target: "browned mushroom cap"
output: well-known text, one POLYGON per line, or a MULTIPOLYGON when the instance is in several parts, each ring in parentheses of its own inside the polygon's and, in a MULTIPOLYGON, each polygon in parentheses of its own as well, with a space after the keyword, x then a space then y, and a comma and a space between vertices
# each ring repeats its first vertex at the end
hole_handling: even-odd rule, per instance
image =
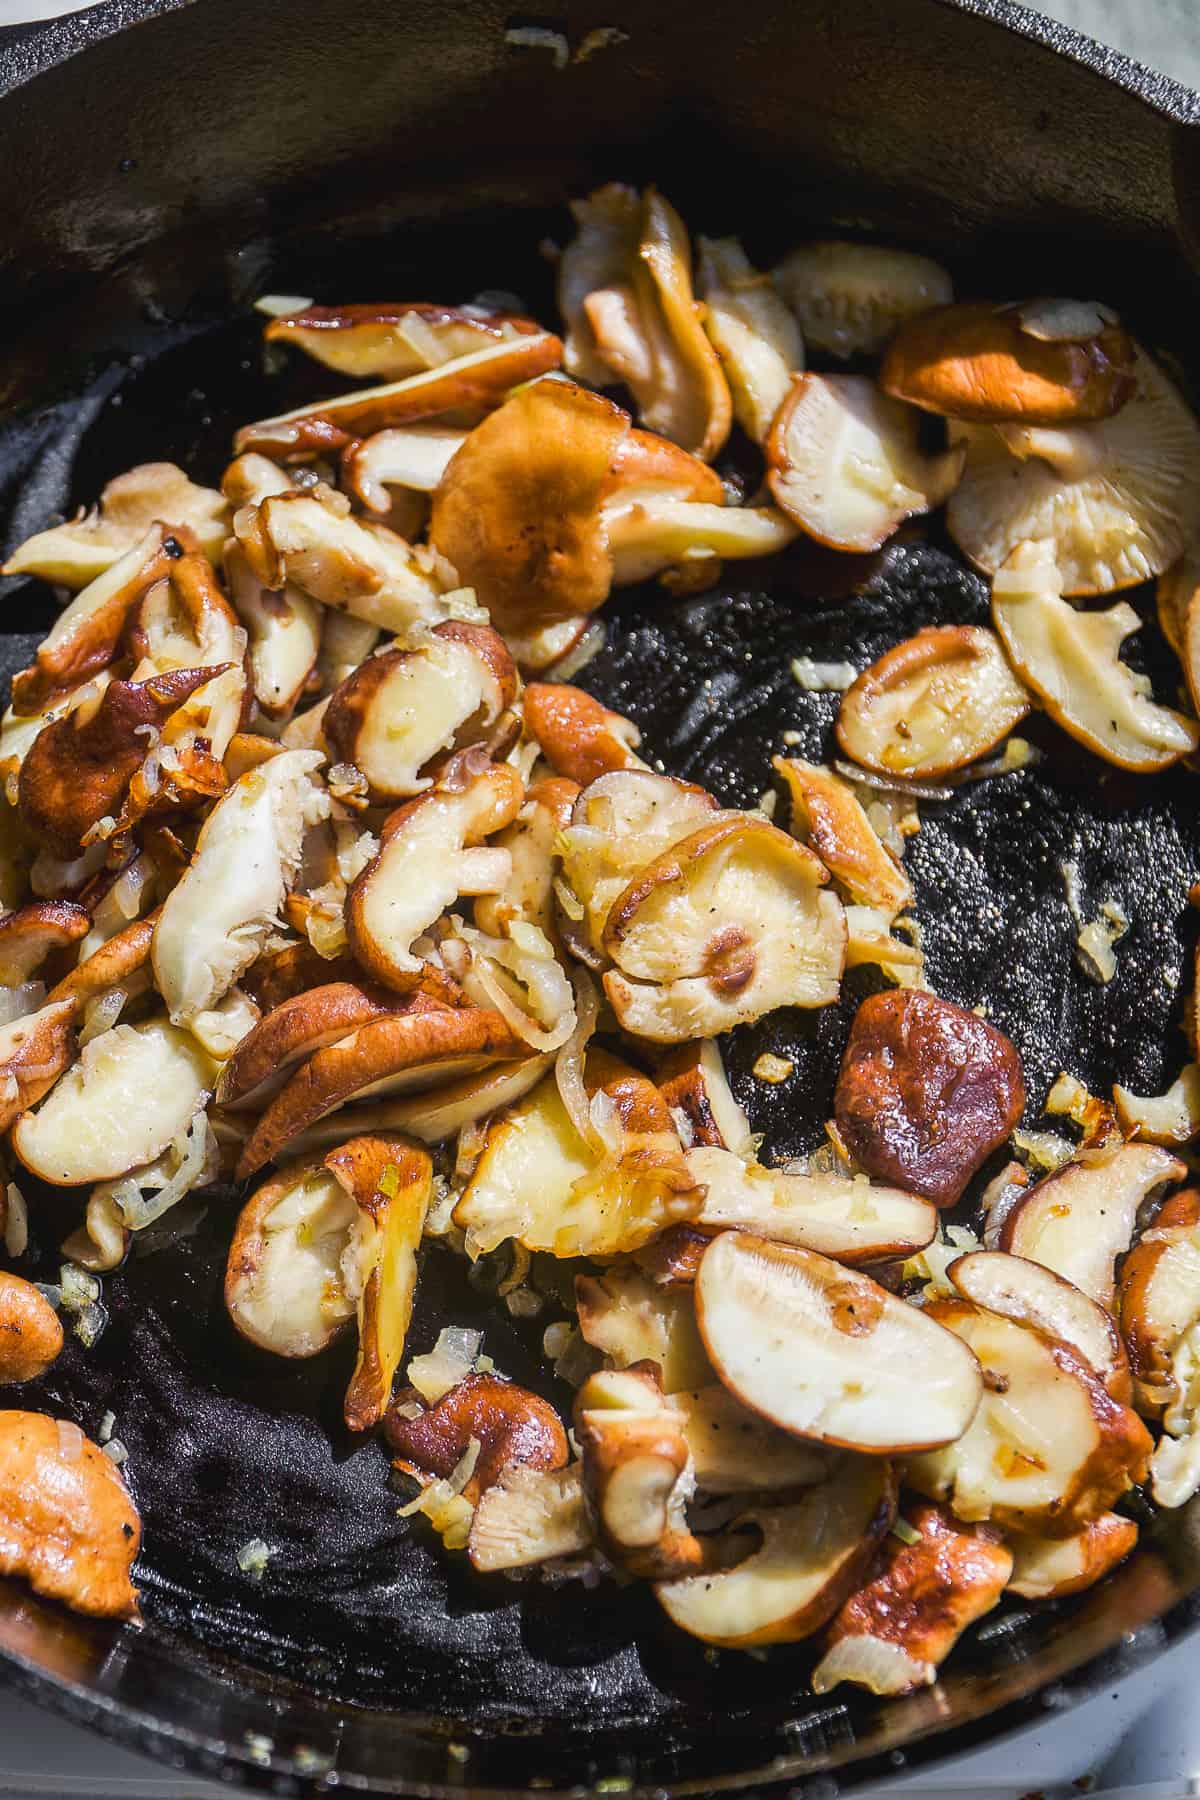
POLYGON ((553 1058, 547 1054, 499 1063, 422 1092, 362 1105, 351 1105, 317 1122, 290 1143, 289 1154, 305 1156, 341 1142, 349 1135, 401 1132, 426 1144, 437 1144, 457 1135, 464 1127, 486 1119, 527 1095, 547 1071, 553 1058))
POLYGON ((552 942, 557 936, 553 895, 559 833, 569 825, 579 788, 575 782, 550 776, 528 788, 517 818, 494 838, 495 847, 506 850, 511 860, 511 875, 501 894, 478 896, 475 905, 475 921, 481 930, 502 938, 511 922, 519 920, 538 926, 552 942))
POLYGON ((626 490, 656 490, 691 503, 723 505, 724 489, 720 477, 710 466, 669 439, 656 433, 633 428, 619 442, 612 460, 604 496, 606 503, 616 499, 626 490))
POLYGON ((686 1148, 705 1146, 741 1152, 752 1138, 749 1119, 731 1091, 717 1041, 703 1038, 670 1051, 659 1066, 655 1080, 672 1115, 678 1122, 680 1114, 686 1122, 686 1130, 680 1129, 686 1148))
POLYGON ((117 815, 127 787, 149 752, 148 742, 187 698, 211 679, 212 669, 173 670, 141 682, 111 681, 93 708, 81 708, 50 724, 40 733, 21 767, 17 802, 26 825, 66 855, 75 854, 89 830, 103 819, 117 815))
POLYGON ((45 1373, 57 1358, 63 1348, 63 1330, 54 1309, 35 1286, 15 1275, 0 1271, 0 1385, 35 1380, 45 1373))
POLYGON ((71 901, 50 900, 30 902, 0 918, 0 986, 17 986, 29 981, 47 958, 55 951, 65 950, 85 936, 91 926, 91 915, 85 908, 71 901))
POLYGON ((139 542, 77 596, 58 617, 38 649, 33 666, 13 677, 12 705, 20 713, 35 713, 54 697, 75 686, 111 662, 132 610, 154 584, 170 575, 181 550, 189 544, 189 534, 182 530, 172 535, 156 523, 139 542))
POLYGON ((88 1615, 125 1619, 137 1616, 137 1593, 130 1581, 130 1570, 140 1548, 141 1522, 115 1463, 73 1425, 42 1414, 25 1411, 0 1412, 0 1574, 24 1578, 36 1592, 88 1615))
POLYGON ((336 306, 316 305, 271 319, 263 330, 264 339, 293 345, 334 371, 358 379, 374 376, 394 381, 516 337, 542 334, 542 329, 534 320, 513 314, 418 302, 371 302, 336 306))
POLYGON ((524 691, 523 704, 526 726, 549 763, 561 775, 582 786, 613 770, 646 767, 635 751, 641 735, 632 721, 609 709, 581 689, 564 683, 532 683, 524 691))
POLYGON ((977 423, 1021 422, 1034 425, 1057 426, 1106 418, 1120 409, 1135 391, 1135 345, 1114 314, 1094 303, 1063 300, 1038 300, 1022 303, 965 302, 937 308, 906 321, 894 335, 884 356, 879 379, 883 391, 932 413, 977 423))
POLYGON ((500 631, 525 631, 593 610, 608 598, 613 570, 601 510, 614 458, 631 425, 627 413, 601 397, 567 382, 543 381, 521 390, 474 430, 451 463, 434 496, 429 539, 488 609, 500 631))
POLYGON ((224 1282, 224 1302, 235 1329, 250 1343, 284 1357, 302 1359, 318 1354, 344 1332, 356 1310, 342 1261, 350 1250, 357 1217, 353 1199, 320 1160, 290 1164, 286 1170, 256 1187, 238 1216, 228 1254, 224 1282))
POLYGON ((34 1105, 45 1095, 73 1061, 76 1047, 74 1025, 77 1004, 72 1000, 60 1000, 47 1003, 37 1012, 0 1027, 0 1131, 7 1130, 22 1112, 34 1105))
POLYGON ((284 1085, 297 1064, 312 1053, 351 1034, 361 1024, 402 1011, 405 1003, 393 994, 344 981, 316 986, 284 1001, 262 1017, 241 1042, 223 1069, 217 1086, 217 1103, 230 1110, 261 1110, 266 1101, 284 1085))
POLYGON ((397 381, 301 407, 283 415, 243 427, 235 436, 235 452, 254 450, 291 459, 342 448, 351 441, 385 429, 464 409, 492 410, 508 391, 559 366, 563 352, 560 340, 548 332, 537 330, 493 341, 476 350, 397 381))
POLYGON ((989 1526, 960 1524, 946 1508, 931 1503, 910 1501, 903 1510, 907 1530, 902 1538, 893 1531, 883 1540, 875 1567, 866 1582, 842 1606, 829 1625, 826 1654, 812 1676, 813 1691, 823 1694, 845 1680, 881 1695, 899 1695, 933 1683, 939 1667, 967 1627, 990 1611, 999 1602, 1013 1569, 1013 1555, 989 1526))
POLYGON ((837 736, 845 753, 857 763, 880 773, 920 777, 942 776, 986 755, 1030 712, 1032 697, 1012 672, 996 637, 985 628, 970 626, 926 627, 885 654, 859 676, 842 699, 837 722, 837 736))
POLYGON ((110 988, 129 982, 149 961, 154 928, 160 911, 156 909, 143 919, 136 919, 116 933, 66 975, 48 994, 49 1003, 69 999, 80 1007, 110 988))
POLYGON ((771 764, 787 785, 792 803, 791 830, 809 845, 852 901, 896 913, 912 903, 913 894, 908 878, 880 840, 852 788, 829 769, 792 757, 776 757, 771 764))
POLYGON ((1025 1094, 1018 1054, 1007 1037, 973 1013, 918 989, 878 993, 862 1003, 855 1018, 834 1097, 837 1126, 851 1153, 867 1172, 944 1206, 955 1203, 972 1174, 1008 1136, 1024 1110, 1025 1094))
POLYGON ((1174 1367, 1174 1353, 1200 1313, 1200 1281, 1197 1277, 1197 1252, 1200 1247, 1200 1192, 1191 1188, 1170 1197, 1160 1209, 1151 1227, 1123 1260, 1119 1288, 1119 1317, 1135 1378, 1137 1405, 1146 1416, 1155 1417, 1179 1395, 1179 1385, 1174 1367))
POLYGON ((317 1052, 291 1076, 259 1121, 238 1162, 238 1179, 245 1179, 278 1154, 312 1123, 356 1098, 416 1090, 504 1059, 521 1057, 526 1049, 498 1013, 482 1009, 413 1010, 367 1023, 345 1039, 317 1052))
POLYGON ((478 1441, 479 1452, 471 1475, 462 1491, 472 1504, 515 1465, 549 1471, 566 1467, 570 1453, 562 1422, 549 1403, 523 1387, 496 1375, 470 1373, 427 1409, 409 1417, 406 1408, 414 1402, 414 1390, 402 1391, 384 1418, 384 1436, 397 1458, 397 1466, 415 1478, 449 1478, 468 1451, 472 1438, 478 1441))
POLYGON ((266 1015, 286 1001, 310 988, 329 982, 355 982, 361 980, 361 969, 349 954, 328 960, 322 956, 305 940, 261 956, 240 978, 240 985, 266 1015))
POLYGON ((1107 1512, 1089 1523, 1077 1534, 1064 1538, 1048 1538, 1013 1534, 1009 1542, 1013 1555, 1013 1572, 1008 1591, 1028 1600, 1059 1599, 1094 1586, 1124 1560, 1138 1544, 1138 1526, 1133 1520, 1107 1512))
POLYGON ((385 802, 413 796, 434 784, 429 765, 435 757, 481 742, 516 696, 518 681, 515 667, 501 636, 487 625, 450 621, 435 626, 427 641, 412 649, 390 648, 368 658, 334 692, 324 715, 323 730, 333 758, 354 766, 367 777, 372 801, 385 802))

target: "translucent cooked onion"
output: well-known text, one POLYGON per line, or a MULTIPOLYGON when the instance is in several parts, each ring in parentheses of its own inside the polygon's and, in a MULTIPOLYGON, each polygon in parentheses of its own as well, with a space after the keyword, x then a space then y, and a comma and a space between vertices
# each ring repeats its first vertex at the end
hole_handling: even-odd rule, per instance
POLYGON ((563 1105, 581 1139, 599 1156, 606 1156, 609 1146, 595 1125, 584 1080, 584 1063, 588 1044, 595 1031, 600 1009, 599 991, 585 970, 577 967, 571 974, 575 995, 576 1024, 572 1033, 559 1050, 555 1064, 555 1080, 563 1105))
POLYGON ((468 987, 473 983, 481 990, 486 1002, 500 1013, 515 1033, 532 1048, 547 1054, 564 1046, 576 1028, 577 1014, 571 983, 544 934, 535 927, 517 921, 509 939, 493 938, 469 926, 459 925, 459 934, 472 950, 468 987), (522 990, 528 1001, 528 1010, 513 996, 512 987, 522 990))
POLYGON ((43 982, 32 981, 13 986, 0 988, 0 1026, 8 1025, 37 1011, 44 1002, 46 990, 43 982))
POLYGON ((872 1636, 845 1636, 835 1644, 814 1671, 811 1684, 815 1693, 826 1693, 841 1682, 851 1682, 878 1696, 903 1694, 916 1687, 929 1685, 935 1678, 935 1665, 915 1660, 900 1646, 872 1636))
POLYGON ((12 1259, 23 1255, 28 1245, 28 1214, 25 1199, 20 1189, 13 1183, 8 1183, 6 1191, 6 1202, 3 1220, 4 1227, 2 1241, 6 1252, 12 1259))
POLYGON ((218 1153, 205 1113, 201 1111, 195 1115, 185 1135, 175 1141, 157 1161, 115 1183, 101 1185, 115 1202, 127 1227, 133 1231, 141 1230, 160 1218, 196 1187, 214 1178, 218 1153))
POLYGON ((442 1329, 432 1352, 410 1359, 406 1373, 407 1381, 428 1405, 433 1405, 472 1372, 482 1341, 482 1331, 455 1327, 442 1329))
POLYGON ((122 986, 116 986, 99 995, 84 1006, 84 1021, 79 1033, 78 1041, 80 1049, 116 1024, 129 996, 122 986))

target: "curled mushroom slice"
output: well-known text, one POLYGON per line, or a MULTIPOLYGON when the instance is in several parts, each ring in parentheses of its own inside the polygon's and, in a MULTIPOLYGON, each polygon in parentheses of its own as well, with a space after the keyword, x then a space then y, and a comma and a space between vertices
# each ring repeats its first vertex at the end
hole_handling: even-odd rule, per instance
POLYGON ((562 836, 562 862, 569 893, 559 899, 579 913, 578 922, 593 952, 599 955, 610 907, 627 888, 632 877, 710 821, 717 812, 716 802, 702 789, 690 783, 638 769, 616 771, 598 778, 586 787, 576 801, 569 829, 562 836))
POLYGON ((222 1070, 216 1092, 217 1103, 229 1110, 259 1110, 287 1081, 296 1064, 317 1050, 348 1036, 361 1024, 396 1012, 403 1003, 394 995, 346 981, 322 984, 282 1002, 261 1018, 241 1040, 222 1070))
POLYGON ((953 1204, 989 1154, 1005 1141, 1024 1111, 1025 1093, 1019 1058, 1009 1039, 974 1013, 916 989, 875 994, 862 1003, 856 1014, 835 1092, 835 1113, 838 1129, 851 1154, 868 1173, 944 1206, 953 1204))
POLYGON ((24 1578, 35 1591, 78 1612, 106 1618, 129 1619, 137 1617, 137 1594, 129 1575, 141 1544, 141 1523, 117 1466, 73 1424, 39 1413, 15 1410, 0 1412, 0 1574, 24 1578))
POLYGON ((1066 1536, 1106 1511, 1144 1472, 1152 1444, 1137 1416, 1110 1396, 1095 1372, 1072 1347, 1031 1327, 959 1299, 931 1301, 924 1315, 969 1345, 983 1371, 983 1394, 972 1420, 954 1443, 911 1458, 906 1467, 908 1483, 931 1498, 946 1501, 961 1521, 991 1520, 999 1526, 1053 1537, 1066 1536))
POLYGON ((1104 1513, 1073 1535, 1065 1538, 1049 1538, 1014 1534, 1009 1542, 1013 1557, 1013 1571, 1008 1591, 1026 1599, 1039 1600, 1058 1599, 1083 1591, 1099 1582, 1132 1552, 1138 1540, 1138 1525, 1132 1520, 1113 1513, 1104 1513))
POLYGON ((986 755, 1028 714, 1031 697, 1011 671, 994 633, 975 626, 938 626, 923 629, 889 651, 861 674, 842 698, 837 724, 838 739, 847 756, 877 773, 925 778, 942 776, 986 755))
POLYGON ((243 775, 210 812, 201 830, 191 864, 166 899, 154 931, 152 954, 156 982, 173 1020, 182 1024, 211 1008, 255 959, 265 943, 298 870, 304 830, 328 810, 328 800, 313 784, 312 773, 325 759, 316 751, 287 751, 243 775))
POLYGON ((1135 345, 1112 312, 1096 303, 1046 300, 1001 305, 979 300, 941 307, 904 322, 888 345, 879 374, 884 392, 935 414, 976 423, 1020 422, 1040 426, 1059 426, 1105 419, 1115 413, 1133 396, 1135 345))
POLYGON ((1156 704, 1119 652, 1126 638, 1141 628, 1141 617, 1130 604, 1121 601, 1104 611, 1081 612, 1062 599, 1063 584, 1052 547, 1044 542, 1022 543, 1014 549, 993 580, 993 620, 1015 670, 1057 723, 1081 744, 1120 767, 1144 773, 1161 769, 1200 746, 1200 727, 1174 710, 1156 704))
POLYGON ((896 1513, 896 1483, 889 1463, 881 1457, 849 1459, 829 1480, 811 1488, 794 1504, 756 1509, 735 1522, 734 1535, 748 1541, 750 1553, 731 1570, 656 1584, 656 1596, 673 1623, 701 1640, 730 1649, 797 1641, 818 1632, 860 1582, 896 1513))
POLYGON ((530 683, 523 693, 523 711, 527 731, 535 738, 542 753, 557 773, 582 787, 612 771, 646 766, 636 752, 641 736, 635 724, 577 687, 558 683, 530 683))
POLYGON ((565 1106, 553 1077, 548 1077, 524 1100, 490 1124, 484 1149, 454 1214, 454 1222, 467 1233, 467 1252, 474 1257, 513 1237, 530 1250, 545 1250, 556 1256, 610 1256, 638 1248, 669 1224, 695 1215, 701 1196, 687 1170, 665 1106, 652 1083, 605 1052, 592 1051, 583 1075, 591 1102, 591 1123, 608 1147, 602 1156, 585 1139, 565 1106))
POLYGON ((1127 1405, 1131 1396, 1130 1368, 1124 1345, 1110 1313, 1066 1279, 1037 1262, 1001 1251, 973 1251, 950 1263, 946 1275, 958 1293, 975 1304, 1036 1329, 1073 1347, 1099 1377, 1113 1398, 1127 1405))
POLYGON ((158 1018, 140 1025, 117 1025, 87 1043, 78 1061, 62 1076, 36 1112, 24 1112, 13 1127, 11 1141, 17 1156, 30 1171, 55 1186, 82 1185, 119 1177, 156 1159, 174 1139, 183 1135, 210 1095, 213 1066, 190 1034, 158 1018))
POLYGON ((896 914, 912 903, 913 893, 908 878, 882 842, 850 785, 827 768, 792 757, 774 757, 772 765, 788 787, 792 805, 791 830, 809 845, 852 901, 896 914))
POLYGON ((905 519, 931 511, 952 494, 962 472, 964 452, 959 448, 928 456, 919 445, 919 414, 878 391, 866 376, 799 375, 775 416, 766 445, 769 487, 779 507, 811 537, 835 550, 867 552, 878 549, 905 519))
POLYGON ((563 344, 549 332, 536 331, 498 338, 475 350, 381 386, 360 390, 297 408, 287 413, 245 426, 234 437, 237 454, 253 450, 290 460, 341 448, 354 439, 464 409, 488 411, 499 404, 508 391, 559 366, 563 344))
POLYGON ((292 584, 275 591, 264 586, 251 569, 237 540, 231 540, 226 550, 225 567, 234 608, 248 631, 250 674, 254 696, 263 712, 270 718, 289 718, 315 667, 320 649, 322 613, 319 604, 292 584))
POLYGON ((481 741, 517 695, 517 673, 503 640, 489 626, 448 621, 434 627, 428 638, 412 649, 388 648, 370 657, 334 691, 323 719, 323 732, 334 760, 351 765, 367 777, 371 801, 384 802, 411 797, 434 785, 428 766, 437 755, 481 741))
POLYGON ((352 1106, 316 1124, 289 1146, 292 1154, 307 1154, 319 1145, 339 1142, 349 1133, 392 1131, 404 1133, 426 1144, 440 1144, 524 1097, 535 1087, 552 1063, 551 1056, 541 1055, 503 1063, 438 1085, 429 1091, 361 1106, 352 1106))
POLYGON ((960 426, 966 454, 963 476, 945 515, 948 531, 963 551, 983 572, 995 575, 1020 543, 1046 542, 1062 576, 1062 591, 1069 595, 1102 594, 1135 585, 1166 570, 1183 553, 1200 500, 1200 428, 1190 408, 1163 371, 1140 349, 1132 371, 1137 388, 1132 398, 1110 419, 1058 429, 1032 426, 960 426))
POLYGON ((672 1043, 727 1030, 783 1005, 820 1006, 837 999, 845 953, 846 929, 842 904, 824 888, 828 872, 812 853, 764 820, 734 814, 694 833, 636 874, 608 911, 602 945, 617 967, 605 977, 605 990, 622 1027, 653 1041, 672 1043))
POLYGON ((643 424, 710 462, 727 439, 732 419, 732 401, 718 357, 706 336, 692 286, 691 252, 685 225, 671 204, 653 187, 643 193, 611 183, 572 207, 579 229, 577 239, 565 249, 559 265, 559 302, 569 328, 563 356, 568 372, 599 387, 620 380, 633 392, 643 424))
POLYGON ((965 1629, 996 1607, 1014 1567, 1013 1554, 987 1526, 962 1526, 943 1506, 911 1501, 904 1509, 904 1536, 888 1533, 867 1581, 843 1604, 829 1626, 826 1652, 812 1676, 813 1691, 822 1695, 846 1680, 879 1695, 900 1695, 935 1682, 938 1669, 965 1629))
POLYGON ((704 1038, 671 1051, 659 1067, 656 1080, 686 1149, 704 1145, 741 1153, 748 1148, 752 1135, 747 1115, 732 1093, 717 1042, 704 1038))
POLYGON ((661 576, 664 584, 683 594, 698 591, 717 578, 722 561, 753 559, 778 554, 797 538, 797 529, 790 519, 773 507, 731 506, 685 499, 671 493, 633 486, 621 489, 604 505, 603 520, 612 561, 613 585, 623 587, 661 576))
POLYGON ((335 372, 358 379, 374 376, 395 381, 517 337, 541 334, 536 322, 516 315, 427 303, 371 303, 336 306, 316 305, 272 318, 262 331, 265 340, 294 346, 335 372))
POLYGON ((1103 1307, 1111 1309, 1114 1299, 1114 1262, 1130 1246, 1140 1206, 1158 1189, 1181 1180, 1187 1171, 1180 1161, 1159 1147, 1119 1141, 1085 1151, 1023 1193, 1006 1215, 998 1240, 998 1248, 1041 1264, 1068 1280, 1103 1307))
POLYGON ((1164 1505, 1182 1505, 1200 1486, 1200 1436, 1197 1432, 1196 1357, 1200 1311, 1200 1196, 1192 1189, 1169 1198, 1122 1266, 1120 1289, 1120 1319, 1134 1372, 1136 1405, 1147 1417, 1163 1419, 1165 1430, 1152 1464, 1155 1496, 1164 1505))
POLYGON ((92 917, 85 908, 71 901, 50 900, 30 902, 0 917, 0 986, 11 988, 29 982, 47 959, 56 952, 66 952, 88 934, 92 917))
POLYGON ((495 836, 494 845, 508 853, 511 866, 509 881, 499 894, 481 895, 475 901, 475 921, 481 929, 499 938, 515 921, 535 926, 551 941, 556 933, 554 898, 559 834, 569 824, 579 789, 573 781, 550 776, 528 788, 515 821, 495 836))
POLYGON ((804 368, 804 346, 795 318, 767 277, 754 269, 737 238, 699 238, 698 288, 705 307, 704 326, 721 362, 731 392, 735 419, 755 442, 764 442, 776 411, 788 393, 793 375, 804 368))
POLYGON ((0 1386, 39 1379, 55 1362, 63 1347, 63 1330, 56 1313, 37 1287, 15 1275, 0 1271, 0 1386))
POLYGON ((841 1460, 840 1455, 781 1431, 739 1403, 719 1382, 712 1381, 698 1389, 673 1394, 672 1403, 680 1412, 698 1489, 708 1495, 776 1492, 808 1486, 825 1480, 841 1460))
POLYGON ((240 1335, 258 1347, 289 1358, 307 1358, 320 1352, 344 1330, 356 1312, 343 1264, 349 1250, 357 1215, 353 1197, 321 1162, 294 1166, 257 1188, 240 1212, 228 1254, 224 1287, 225 1305, 240 1335))
POLYGON ((1113 1106, 1121 1130, 1127 1137, 1172 1148, 1180 1148, 1192 1143, 1200 1132, 1200 1064, 1186 1063, 1180 1074, 1164 1094, 1141 1097, 1119 1083, 1113 1086, 1113 1106))
POLYGON ((932 1242, 937 1233, 937 1210, 931 1203, 895 1188, 871 1184, 865 1176, 794 1174, 758 1166, 725 1149, 699 1147, 688 1152, 688 1168, 706 1192, 696 1223, 712 1230, 738 1229, 778 1242, 795 1244, 851 1266, 913 1256, 932 1242))
MULTIPOLYGON (((157 916, 157 911, 143 919, 135 919, 98 944, 48 993, 49 1002, 69 1000, 80 1009, 118 986, 130 991, 148 981, 145 976, 157 916)), ((82 948, 88 951, 88 941, 82 948)))
POLYGON ((427 425, 380 431, 349 445, 341 457, 342 483, 365 510, 403 530, 397 519, 397 509, 437 490, 449 464, 466 439, 468 433, 445 426, 427 425), (391 491, 397 488, 404 491, 401 497, 391 491))
POLYGON ((0 1026, 0 1130, 6 1130, 22 1113, 42 1099, 71 1064, 76 1050, 75 1023, 76 1007, 73 1000, 50 1000, 37 1011, 0 1026))
POLYGON ((327 1115, 357 1099, 424 1090, 507 1059, 521 1057, 526 1048, 497 1013, 476 1008, 412 1007, 361 1025, 351 1035, 315 1052, 297 1069, 271 1101, 243 1149, 237 1167, 238 1179, 246 1179, 327 1115))
POLYGON ((414 1410, 412 1389, 390 1408, 384 1422, 384 1434, 400 1468, 415 1479, 450 1478, 475 1440, 478 1447, 471 1473, 461 1492, 472 1505, 507 1473, 519 1467, 545 1472, 564 1469, 570 1459, 566 1434, 556 1412, 544 1399, 513 1382, 494 1374, 470 1373, 427 1409, 414 1410))
POLYGON ((486 1490, 475 1509, 469 1537, 469 1553, 472 1566, 482 1572, 518 1569, 578 1554, 591 1548, 592 1530, 583 1496, 579 1464, 555 1472, 516 1464, 503 1471, 497 1482, 486 1490))
POLYGON ((514 820, 524 794, 520 779, 508 765, 469 761, 479 753, 467 750, 454 759, 443 772, 438 786, 404 805, 387 820, 379 850, 351 884, 346 905, 346 928, 355 957, 374 978, 402 992, 416 985, 425 966, 411 946, 460 895, 502 891, 512 870, 507 852, 486 847, 484 839, 514 820), (412 871, 421 868, 421 882, 413 882, 412 871))
POLYGON ((228 521, 228 506, 222 494, 192 483, 183 470, 171 463, 153 463, 138 466, 109 482, 102 491, 97 509, 31 536, 14 551, 0 570, 5 575, 29 575, 80 591, 106 572, 160 521, 170 528, 189 527, 201 549, 214 562, 219 561, 228 521))
POLYGON ((934 261, 911 252, 867 244, 835 240, 808 243, 791 252, 773 272, 774 283, 798 319, 807 346, 844 358, 881 351, 898 325, 952 299, 952 288, 949 274, 934 261))
POLYGON ((642 1362, 652 1362, 657 1366, 662 1387, 667 1394, 708 1387, 714 1376, 696 1325, 693 1297, 689 1288, 660 1288, 636 1267, 617 1266, 600 1273, 575 1276, 575 1295, 580 1331, 585 1341, 608 1357, 615 1368, 623 1369, 642 1362))

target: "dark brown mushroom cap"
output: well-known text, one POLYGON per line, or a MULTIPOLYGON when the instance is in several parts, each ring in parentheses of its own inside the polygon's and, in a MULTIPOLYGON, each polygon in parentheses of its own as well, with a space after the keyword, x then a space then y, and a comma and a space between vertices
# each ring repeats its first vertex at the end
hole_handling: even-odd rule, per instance
POLYGON ((398 1393, 384 1420, 384 1434, 402 1469, 415 1477, 449 1477, 468 1450, 471 1438, 478 1439, 481 1450, 463 1494, 473 1502, 497 1481, 505 1469, 517 1465, 547 1470, 564 1468, 570 1457, 564 1426, 549 1403, 523 1387, 493 1374, 471 1373, 416 1418, 405 1417, 403 1408, 415 1398, 413 1389, 398 1393))
MULTIPOLYGON (((264 1016, 242 1040, 221 1073, 217 1091, 217 1103, 230 1110, 259 1109, 271 1095, 283 1086, 295 1064, 314 1052, 349 1035, 364 1023, 405 1010, 405 1004, 398 996, 354 982, 340 981, 316 986, 283 1001, 264 1016)), ((424 1001, 426 996, 416 995, 416 1002, 424 1001)))

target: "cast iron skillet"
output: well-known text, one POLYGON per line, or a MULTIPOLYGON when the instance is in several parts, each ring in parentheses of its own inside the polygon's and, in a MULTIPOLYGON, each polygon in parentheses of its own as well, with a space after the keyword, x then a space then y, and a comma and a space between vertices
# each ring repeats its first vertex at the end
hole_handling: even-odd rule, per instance
MULTIPOLYGON (((738 230, 765 260, 809 228, 875 232, 946 257, 962 291, 1100 294, 1188 372, 1196 300, 1186 254, 1196 230, 1197 97, 1001 0, 945 8, 931 0, 774 0, 736 12, 687 0, 619 0, 541 20, 578 43, 593 25, 620 26, 627 40, 567 69, 506 42, 504 0, 289 0, 114 0, 10 46, 1 72, 0 481, 6 544, 83 499, 130 462, 169 454, 214 480, 235 422, 281 409, 325 381, 311 370, 266 373, 247 300, 267 287, 333 298, 463 297, 501 282, 549 317, 550 281, 538 240, 566 228, 563 198, 602 178, 657 178, 700 230, 738 230)), ((1191 1513, 1149 1522, 1138 1557, 1076 1606, 998 1613, 970 1636, 936 1689, 893 1704, 806 1695, 807 1650, 716 1659, 666 1627, 646 1592, 477 1580, 398 1516, 381 1450, 349 1442, 338 1421, 345 1356, 294 1369, 248 1350, 226 1324, 217 1284, 236 1196, 214 1200, 183 1241, 138 1255, 104 1286, 110 1325, 90 1354, 73 1342, 49 1379, 20 1402, 62 1411, 91 1431, 113 1410, 145 1524, 143 1631, 79 1622, 0 1582, 0 1660, 11 1680, 53 1708, 172 1761, 287 1792, 335 1778, 344 1790, 379 1794, 581 1788, 602 1780, 672 1794, 797 1780, 832 1770, 846 1786, 1067 1704, 1191 1627, 1200 1578, 1191 1513), (237 1572, 236 1549, 258 1535, 276 1551, 260 1588, 237 1572)), ((1017 1041, 1035 1098, 1063 1066, 1102 1090, 1115 1078, 1155 1092, 1183 1061, 1179 1001, 1192 941, 1184 895, 1200 868, 1194 777, 1129 781, 1084 759, 1046 727, 1047 761, 928 807, 909 856, 934 987, 990 1014, 1017 1041), (1074 860, 1089 905, 1116 894, 1135 921, 1107 989, 1077 975, 1059 865, 1074 860)), ((835 699, 803 694, 788 675, 794 654, 865 661, 927 621, 985 618, 986 590, 935 534, 911 531, 871 561, 794 552, 685 605, 652 592, 623 595, 585 684, 638 719, 651 754, 735 804, 754 803, 785 729, 811 757, 827 752, 835 699)), ((816 1141, 860 981, 836 1010, 775 1016, 727 1046, 734 1084, 775 1153, 816 1141), (764 1047, 796 1059, 788 1085, 765 1090, 748 1072, 764 1047)), ((484 1323, 497 1365, 550 1390, 537 1352, 542 1328, 502 1325, 444 1257, 428 1256, 412 1343, 425 1348, 442 1320, 484 1323)), ((53 609, 28 582, 4 595, 4 670, 26 662, 53 609)), ((53 1275, 64 1206, 41 1195, 28 1274, 53 1275)), ((1138 650, 1166 697, 1178 677, 1152 625, 1138 650)))

